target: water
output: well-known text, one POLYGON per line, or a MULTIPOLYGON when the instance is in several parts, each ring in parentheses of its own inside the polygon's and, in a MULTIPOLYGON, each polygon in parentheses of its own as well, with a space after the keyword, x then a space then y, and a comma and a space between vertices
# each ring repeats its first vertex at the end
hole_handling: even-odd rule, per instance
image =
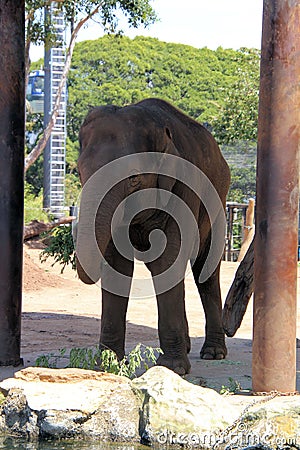
POLYGON ((24 440, 11 438, 12 437, 0 437, 0 449, 15 450, 82 450, 80 449, 87 450, 149 450, 149 448, 142 445, 122 444, 105 443, 92 441, 73 440, 71 441, 50 441, 32 442, 28 442, 24 440))
MULTIPOLYGON (((0 436, 0 449, 15 450, 150 450, 148 449, 155 450, 177 450, 183 447, 176 445, 166 446, 157 444, 151 447, 137 444, 122 444, 97 442, 93 441, 75 440, 63 440, 61 441, 55 440, 36 442, 30 442, 20 439, 0 436)), ((256 445, 248 447, 236 447, 235 445, 232 447, 227 447, 228 449, 243 450, 270 450, 270 447, 265 447, 260 445, 256 446, 256 445)), ((292 450, 294 448, 287 445, 283 448, 292 450)))

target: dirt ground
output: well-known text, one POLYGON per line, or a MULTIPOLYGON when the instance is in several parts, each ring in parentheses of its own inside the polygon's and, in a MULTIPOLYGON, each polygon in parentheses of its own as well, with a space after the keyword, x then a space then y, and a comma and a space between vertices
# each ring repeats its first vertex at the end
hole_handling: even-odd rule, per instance
MULTIPOLYGON (((97 346, 99 337, 101 306, 101 294, 99 286, 85 286, 76 276, 75 272, 68 268, 61 274, 59 265, 52 266, 52 261, 41 263, 39 258, 41 250, 37 244, 24 245, 23 304, 21 354, 25 366, 34 365, 37 357, 64 348, 97 346)), ((233 338, 227 338, 228 357, 224 361, 205 361, 200 359, 199 352, 203 342, 205 325, 203 309, 189 269, 186 278, 186 306, 192 345, 190 356, 192 368, 188 379, 196 383, 203 384, 218 390, 224 385, 229 386, 229 377, 240 383, 242 389, 251 390, 252 322, 252 301, 251 299, 241 327, 233 338)), ((149 274, 142 263, 137 263, 135 267, 135 280, 133 284, 127 319, 127 329, 126 346, 129 351, 139 342, 155 347, 159 346, 157 331, 157 315, 156 302, 152 288, 145 293, 139 280, 149 278, 149 274)), ((221 279, 222 297, 225 298, 237 268, 237 263, 222 262, 221 279)), ((21 368, 4 367, 0 369, 0 380, 8 377, 21 368)), ((298 303, 300 303, 300 270, 298 270, 298 303)), ((296 388, 300 389, 300 373, 298 368, 299 378, 296 388)), ((298 337, 300 337, 300 321, 298 321, 298 337)))

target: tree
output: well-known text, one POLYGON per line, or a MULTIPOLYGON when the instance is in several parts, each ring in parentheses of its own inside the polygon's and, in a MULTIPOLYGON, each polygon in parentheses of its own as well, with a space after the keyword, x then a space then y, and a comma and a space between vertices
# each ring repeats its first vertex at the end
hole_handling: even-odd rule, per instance
POLYGON ((221 112, 225 108, 227 95, 237 84, 239 77, 239 67, 246 71, 258 71, 258 67, 251 63, 254 57, 252 52, 244 50, 237 51, 219 48, 215 51, 206 48, 198 49, 186 45, 162 42, 157 39, 139 36, 133 39, 123 36, 109 35, 94 41, 81 42, 76 45, 72 62, 72 69, 68 78, 68 134, 72 141, 77 140, 79 128, 90 107, 96 105, 114 103, 120 106, 141 100, 146 97, 159 97, 171 102, 195 119, 203 123, 211 124, 221 117, 221 112))
POLYGON ((259 54, 258 50, 250 49, 252 50, 242 49, 246 58, 243 64, 238 68, 236 81, 228 92, 223 108, 221 108, 213 123, 214 134, 218 141, 226 144, 237 141, 255 141, 257 137, 258 109, 259 79, 259 54))
MULTIPOLYGON (((217 127, 226 131, 223 126, 223 116, 228 104, 229 93, 234 92, 236 100, 242 96, 240 89, 243 85, 241 79, 258 79, 259 73, 257 51, 245 49, 237 50, 219 48, 214 51, 207 48, 197 49, 187 45, 162 42, 157 39, 141 36, 131 39, 125 36, 110 34, 96 40, 77 43, 73 53, 71 69, 68 75, 68 96, 67 119, 68 132, 67 147, 67 175, 66 184, 68 203, 72 204, 77 198, 76 162, 78 153, 78 134, 80 126, 90 108, 94 106, 113 103, 122 106, 141 100, 146 97, 160 97, 170 102, 201 123, 205 123, 214 132, 217 127)), ((221 145, 226 159, 233 168, 230 200, 242 201, 255 194, 255 168, 256 146, 248 142, 230 142, 229 146, 221 145)), ((244 136, 257 129, 246 112, 243 117, 244 136)), ((231 108, 234 123, 240 120, 239 111, 231 108)), ((26 173, 27 181, 31 181, 37 172, 31 172, 36 164, 26 173)), ((42 62, 37 62, 33 67, 37 69, 42 62)), ((217 137, 218 144, 222 144, 222 139, 217 137)))
POLYGON ((49 46, 55 41, 55 30, 51 28, 51 24, 45 24, 43 18, 43 10, 45 6, 49 7, 51 3, 55 3, 61 8, 65 15, 66 25, 71 27, 71 35, 67 52, 65 65, 55 101, 55 104, 47 127, 34 148, 25 159, 25 172, 33 164, 42 152, 46 145, 56 120, 63 90, 70 67, 76 39, 79 32, 83 25, 87 23, 92 17, 98 17, 99 24, 111 31, 115 31, 118 24, 117 11, 122 11, 125 15, 130 25, 136 27, 141 24, 147 26, 156 20, 156 16, 154 11, 150 5, 150 0, 102 0, 100 3, 99 0, 55 0, 27 0, 26 5, 26 10, 27 14, 26 19, 27 28, 26 37, 26 71, 28 76, 30 64, 29 55, 30 44, 33 42, 39 44, 43 43, 49 46))

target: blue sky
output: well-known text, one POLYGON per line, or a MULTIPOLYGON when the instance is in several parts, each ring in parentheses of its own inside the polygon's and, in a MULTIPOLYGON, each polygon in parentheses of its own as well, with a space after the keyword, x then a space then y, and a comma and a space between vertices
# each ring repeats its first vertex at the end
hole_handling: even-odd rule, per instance
MULTIPOLYGON (((164 41, 187 44, 199 48, 207 46, 208 48, 215 49, 219 46, 236 49, 243 47, 251 47, 260 48, 261 42, 262 12, 263 0, 152 0, 152 4, 159 17, 160 21, 149 28, 131 29, 121 22, 120 23, 126 35, 132 37, 139 35, 152 36, 164 41)), ((104 34, 99 24, 91 22, 88 28, 81 31, 78 40, 96 39, 104 34)), ((32 60, 36 60, 43 55, 43 49, 39 48, 32 51, 32 60)))

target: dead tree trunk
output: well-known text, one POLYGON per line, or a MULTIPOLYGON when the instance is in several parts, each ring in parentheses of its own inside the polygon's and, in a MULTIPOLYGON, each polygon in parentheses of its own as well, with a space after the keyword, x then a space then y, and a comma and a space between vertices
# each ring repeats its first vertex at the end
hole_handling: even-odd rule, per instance
POLYGON ((246 212, 246 219, 244 229, 244 237, 239 254, 237 261, 240 262, 242 261, 253 239, 254 235, 255 226, 254 225, 255 201, 255 200, 251 198, 250 197, 248 206, 246 212))
POLYGON ((223 315, 222 317, 224 330, 227 336, 232 337, 240 326, 251 296, 254 290, 254 239, 253 239, 247 251, 236 272, 234 280, 227 295, 223 310, 223 315))
POLYGON ((69 217, 65 217, 57 221, 46 223, 36 220, 34 220, 29 224, 24 227, 24 231, 23 240, 25 241, 34 237, 36 237, 45 232, 49 231, 57 226, 71 223, 74 219, 75 221, 75 217, 71 216, 69 217))

